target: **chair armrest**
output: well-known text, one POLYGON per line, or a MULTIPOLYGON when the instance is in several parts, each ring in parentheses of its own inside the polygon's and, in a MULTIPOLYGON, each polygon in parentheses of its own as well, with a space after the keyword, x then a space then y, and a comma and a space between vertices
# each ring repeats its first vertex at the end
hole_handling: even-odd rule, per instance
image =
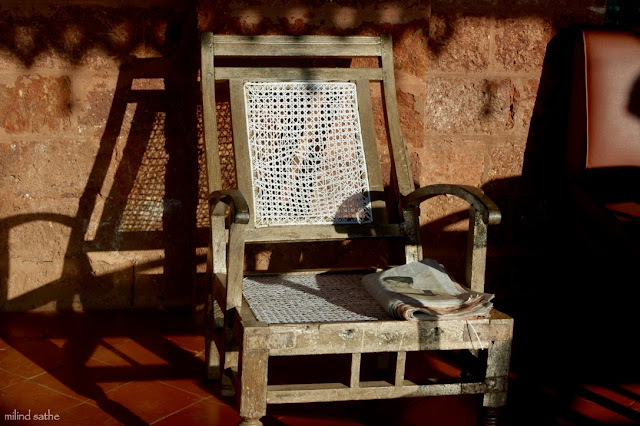
POLYGON ((476 187, 465 185, 441 184, 436 184, 420 188, 414 191, 403 198, 403 207, 408 208, 417 208, 419 204, 428 199, 440 195, 453 195, 468 202, 473 210, 479 213, 484 223, 491 225, 499 224, 501 220, 501 213, 497 206, 483 191, 476 187))
POLYGON ((211 250, 212 254, 211 271, 217 279, 224 283, 222 287, 227 295, 221 295, 223 299, 221 305, 226 312, 242 305, 242 289, 244 249, 245 235, 244 228, 248 224, 250 216, 248 205, 245 198, 238 189, 214 191, 209 198, 211 217, 211 250), (226 233, 225 226, 227 210, 229 212, 228 239, 226 233))
POLYGON ((240 191, 236 189, 232 189, 230 190, 223 190, 211 192, 209 199, 209 203, 212 215, 219 216, 225 216, 227 208, 232 212, 231 223, 246 224, 249 222, 250 214, 247 202, 246 200, 240 191), (221 203, 227 207, 220 208, 221 203))
POLYGON ((484 292, 484 279, 486 264, 487 231, 488 225, 501 223, 501 214, 497 205, 478 188, 471 186, 464 185, 436 184, 417 189, 403 198, 402 205, 404 209, 416 209, 424 200, 440 195, 453 195, 466 201, 470 204, 470 222, 467 242, 466 265, 466 283, 473 291, 484 292))

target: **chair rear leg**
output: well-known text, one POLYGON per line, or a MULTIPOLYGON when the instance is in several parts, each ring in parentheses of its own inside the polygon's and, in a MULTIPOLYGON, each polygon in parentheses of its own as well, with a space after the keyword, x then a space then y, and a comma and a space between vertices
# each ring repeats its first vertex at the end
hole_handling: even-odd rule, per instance
POLYGON ((205 322, 205 360, 207 368, 207 378, 210 380, 220 380, 222 369, 221 365, 222 359, 222 355, 219 350, 213 335, 220 332, 223 325, 223 315, 221 310, 217 303, 211 294, 207 297, 207 303, 205 313, 206 317, 205 322))
POLYGON ((221 358, 220 353, 218 349, 211 333, 208 331, 205 337, 205 357, 207 368, 207 378, 210 380, 220 380, 221 376, 221 358))

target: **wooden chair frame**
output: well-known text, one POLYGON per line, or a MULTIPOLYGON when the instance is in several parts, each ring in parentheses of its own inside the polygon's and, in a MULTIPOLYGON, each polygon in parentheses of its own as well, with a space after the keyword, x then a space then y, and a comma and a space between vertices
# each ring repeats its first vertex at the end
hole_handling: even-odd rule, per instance
POLYGON ((208 264, 211 292, 207 313, 210 326, 206 333, 208 376, 234 387, 238 395, 241 424, 259 424, 269 404, 335 401, 457 394, 484 394, 485 422, 495 422, 493 408, 505 406, 513 319, 493 309, 489 318, 416 322, 399 320, 303 324, 267 324, 257 320, 242 295, 244 247, 248 243, 342 240, 348 238, 396 238, 404 242, 406 262, 421 260, 422 253, 419 238, 418 208, 422 200, 449 193, 470 203, 470 225, 466 274, 467 284, 474 290, 483 292, 487 234, 487 225, 500 222, 499 209, 478 188, 455 185, 433 185, 415 190, 399 122, 390 36, 371 37, 291 36, 218 36, 204 32, 201 41, 201 70, 207 173, 210 197, 211 239, 208 264), (245 81, 297 81, 301 80, 352 81, 356 84, 365 155, 372 195, 384 191, 377 153, 375 131, 371 110, 370 81, 381 82, 393 166, 391 180, 396 183, 395 194, 400 202, 400 218, 395 224, 388 220, 382 198, 373 196, 374 224, 254 227, 250 211, 252 193, 244 112, 243 85, 245 81), (479 380, 444 383, 417 384, 405 379, 406 354, 410 351, 453 350, 470 350, 478 355, 480 345, 486 350, 486 369, 479 380), (351 354, 351 374, 349 385, 328 383, 309 385, 270 385, 267 381, 268 357, 312 354, 351 354), (216 60, 226 57, 378 57, 379 68, 355 68, 219 67, 216 60), (238 189, 223 190, 217 139, 215 84, 221 81, 229 82, 238 189), (361 381, 360 374, 362 353, 397 353, 393 383, 361 381), (221 333, 213 330, 216 326, 225 330, 221 333))

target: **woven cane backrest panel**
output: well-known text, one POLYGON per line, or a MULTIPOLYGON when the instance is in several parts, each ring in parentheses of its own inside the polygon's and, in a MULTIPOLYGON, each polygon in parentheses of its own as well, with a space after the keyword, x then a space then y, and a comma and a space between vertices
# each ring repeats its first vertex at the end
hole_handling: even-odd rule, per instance
POLYGON ((256 227, 279 225, 332 224, 371 223, 372 215, 368 179, 359 117, 355 84, 334 82, 263 82, 245 84, 244 89, 249 149, 253 189, 253 215, 256 227))

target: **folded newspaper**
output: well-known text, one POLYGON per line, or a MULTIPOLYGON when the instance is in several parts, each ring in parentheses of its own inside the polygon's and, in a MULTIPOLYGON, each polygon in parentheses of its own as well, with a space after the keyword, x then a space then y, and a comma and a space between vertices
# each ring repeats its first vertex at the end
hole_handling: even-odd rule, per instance
POLYGON ((391 268, 382 272, 365 275, 362 279, 363 285, 376 300, 396 318, 411 320, 462 319, 488 316, 492 306, 493 294, 475 292, 453 281, 443 267, 431 258, 391 268))

